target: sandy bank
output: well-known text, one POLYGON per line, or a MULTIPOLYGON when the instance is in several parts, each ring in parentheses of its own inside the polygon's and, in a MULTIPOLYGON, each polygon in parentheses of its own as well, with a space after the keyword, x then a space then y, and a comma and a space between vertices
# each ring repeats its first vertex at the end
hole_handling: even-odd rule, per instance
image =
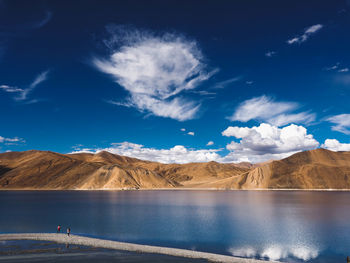
POLYGON ((267 261, 252 259, 246 259, 222 255, 210 253, 181 249, 161 247, 135 244, 113 241, 94 238, 86 237, 75 235, 68 236, 64 234, 36 233, 23 233, 21 234, 0 234, 0 240, 32 240, 53 241, 59 243, 64 243, 88 246, 111 249, 157 254, 162 254, 166 255, 190 258, 195 258, 204 259, 215 262, 240 263, 255 263, 270 262, 272 261, 267 261))

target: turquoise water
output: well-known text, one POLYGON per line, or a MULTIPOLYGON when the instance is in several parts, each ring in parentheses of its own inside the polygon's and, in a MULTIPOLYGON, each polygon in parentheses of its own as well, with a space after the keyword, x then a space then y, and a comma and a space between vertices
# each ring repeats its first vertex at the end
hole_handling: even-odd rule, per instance
POLYGON ((345 257, 350 254, 350 192, 268 191, 39 191, 0 191, 0 233, 19 232, 55 232, 57 224, 61 224, 63 228, 70 227, 73 233, 137 243, 176 247, 246 257, 264 258, 292 262, 346 262, 345 257))

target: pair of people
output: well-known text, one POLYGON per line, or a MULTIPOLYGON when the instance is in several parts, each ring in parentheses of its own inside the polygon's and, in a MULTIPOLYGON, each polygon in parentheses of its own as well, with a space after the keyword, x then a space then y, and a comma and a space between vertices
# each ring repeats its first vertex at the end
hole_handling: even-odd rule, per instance
MULTIPOLYGON (((57 228, 57 233, 60 233, 61 231, 61 225, 58 225, 57 228)), ((70 236, 71 229, 69 228, 67 228, 67 235, 70 236)))

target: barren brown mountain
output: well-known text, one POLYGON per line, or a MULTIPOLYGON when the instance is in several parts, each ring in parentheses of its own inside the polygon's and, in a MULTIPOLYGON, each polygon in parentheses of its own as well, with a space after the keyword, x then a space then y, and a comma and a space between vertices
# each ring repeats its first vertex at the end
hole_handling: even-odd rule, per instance
POLYGON ((45 151, 8 152, 0 154, 0 189, 52 189, 56 190, 69 189, 127 189, 200 188, 223 189, 350 189, 350 152, 334 152, 322 149, 301 152, 282 160, 269 162, 261 165, 239 164, 225 164, 213 162, 203 163, 175 164, 163 164, 102 152, 95 154, 86 153, 72 154, 62 154, 45 151))

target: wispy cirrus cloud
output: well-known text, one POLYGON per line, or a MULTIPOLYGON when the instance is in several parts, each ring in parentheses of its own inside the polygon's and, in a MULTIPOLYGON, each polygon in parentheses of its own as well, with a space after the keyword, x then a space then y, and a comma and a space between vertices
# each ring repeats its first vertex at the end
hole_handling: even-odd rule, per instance
POLYGON ((277 102, 272 98, 264 95, 259 97, 255 97, 242 102, 236 109, 234 113, 227 119, 234 121, 247 122, 251 120, 255 120, 269 123, 277 126, 281 126, 292 123, 303 123, 307 124, 312 123, 316 117, 315 113, 305 112, 294 113, 301 106, 295 102, 277 102))
POLYGON ((340 73, 344 73, 349 72, 349 68, 347 67, 341 67, 341 65, 338 61, 335 65, 328 67, 325 68, 326 71, 336 71, 340 73))
MULTIPOLYGON (((47 10, 40 18, 40 16, 36 19, 30 19, 22 18, 26 23, 13 23, 6 21, 7 23, 0 24, 0 59, 5 53, 7 47, 11 42, 13 40, 17 38, 27 34, 35 30, 39 29, 43 27, 51 20, 52 16, 52 12, 47 10)), ((3 3, 2 7, 5 13, 8 5, 3 3)), ((11 3, 10 1, 6 3, 11 3)))
POLYGON ((24 143, 26 141, 23 139, 18 137, 8 138, 1 136, 0 137, 0 143, 3 143, 8 145, 20 143, 24 143))
POLYGON ((12 23, 8 22, 7 24, 0 25, 0 29, 1 31, 0 36, 5 37, 15 37, 20 36, 29 32, 33 30, 38 29, 43 27, 51 20, 52 16, 53 15, 51 11, 47 10, 46 10, 43 15, 38 14, 38 18, 34 19, 31 19, 23 17, 24 22, 20 23, 12 23))
POLYGON ((37 29, 42 27, 46 25, 51 19, 53 15, 54 14, 50 11, 46 11, 45 14, 42 19, 35 21, 30 24, 30 27, 33 29, 37 29))
POLYGON ((332 66, 325 67, 324 70, 329 71, 337 70, 339 68, 340 64, 338 61, 337 63, 332 66))
POLYGON ((110 26, 106 28, 110 35, 110 39, 104 41, 108 49, 109 54, 106 58, 96 57, 93 60, 93 64, 101 71, 112 76, 115 81, 122 87, 129 92, 128 98, 121 105, 135 108, 143 112, 148 112, 156 116, 172 118, 181 121, 187 120, 195 118, 201 105, 185 96, 184 91, 192 90, 196 88, 204 81, 210 78, 217 70, 206 71, 207 66, 197 43, 193 40, 189 40, 180 35, 166 33, 160 36, 148 31, 144 31, 126 27, 114 26, 110 26))
POLYGON ((300 44, 304 42, 309 39, 310 36, 316 33, 322 29, 323 27, 323 25, 321 24, 315 24, 305 29, 302 35, 297 36, 292 38, 288 40, 287 39, 287 43, 291 45, 292 44, 300 44))
POLYGON ((340 72, 342 73, 343 72, 349 72, 349 68, 345 67, 347 68, 342 68, 337 71, 340 72))
POLYGON ((29 95, 37 86, 43 82, 48 79, 49 70, 45 70, 47 71, 42 72, 36 76, 32 83, 26 88, 19 88, 15 86, 4 85, 0 85, 0 90, 5 91, 3 92, 11 93, 13 94, 13 98, 15 101, 29 103, 34 103, 38 101, 39 100, 35 99, 29 100, 29 95))
POLYGON ((242 76, 238 76, 222 81, 216 83, 213 88, 216 89, 221 89, 225 88, 230 85, 241 80, 242 78, 242 76))
POLYGON ((1 84, 0 89, 6 92, 11 93, 23 92, 24 90, 20 88, 10 86, 6 85, 2 85, 1 84))
POLYGON ((337 115, 326 118, 326 122, 327 121, 334 124, 331 128, 332 128, 332 130, 340 132, 346 134, 350 134, 350 114, 340 114, 338 115, 337 115))

